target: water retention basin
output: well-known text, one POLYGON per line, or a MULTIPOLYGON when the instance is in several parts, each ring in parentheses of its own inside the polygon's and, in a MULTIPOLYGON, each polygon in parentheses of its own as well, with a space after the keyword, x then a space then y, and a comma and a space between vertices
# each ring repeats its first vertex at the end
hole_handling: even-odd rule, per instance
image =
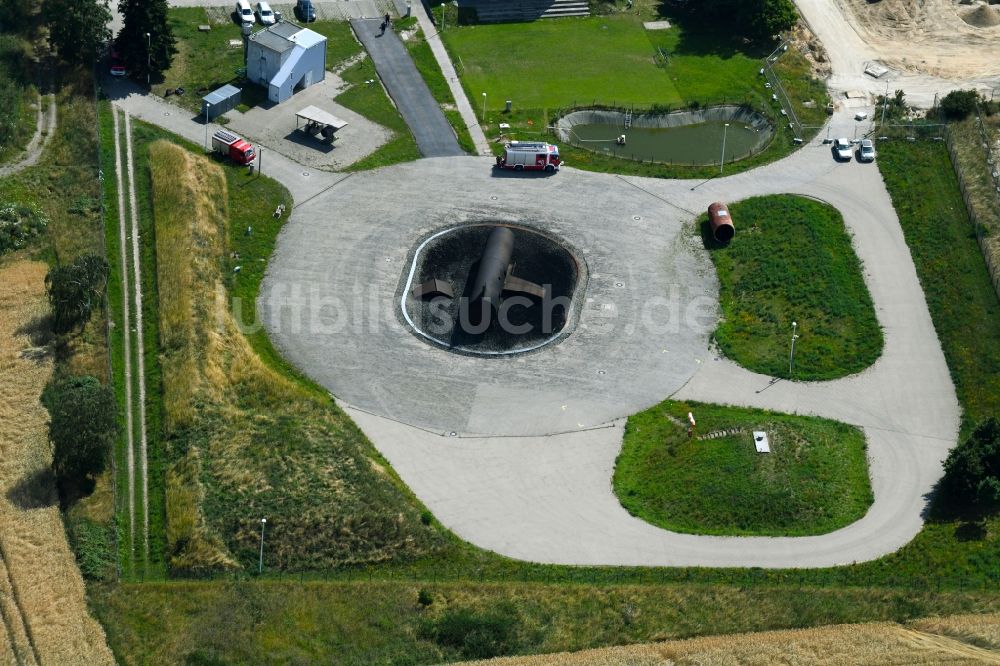
POLYGON ((625 127, 627 117, 626 112, 590 109, 571 112, 556 122, 556 131, 561 142, 595 152, 638 161, 650 161, 673 164, 702 165, 719 164, 725 142, 725 162, 734 161, 758 153, 767 146, 774 134, 774 128, 765 116, 749 108, 738 106, 721 106, 696 110, 632 115, 629 129, 625 127), (617 141, 622 134, 626 137, 623 145, 617 141))

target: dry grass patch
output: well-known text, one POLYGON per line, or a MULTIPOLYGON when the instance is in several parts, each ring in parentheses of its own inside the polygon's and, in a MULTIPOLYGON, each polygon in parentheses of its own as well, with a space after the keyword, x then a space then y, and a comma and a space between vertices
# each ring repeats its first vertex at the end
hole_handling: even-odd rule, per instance
POLYGON ((399 489, 368 465, 361 434, 331 402, 323 401, 263 363, 235 322, 221 271, 230 255, 227 175, 213 162, 162 140, 150 145, 158 279, 164 422, 170 465, 166 473, 168 558, 174 571, 209 571, 257 564, 260 518, 267 517, 268 541, 264 564, 269 568, 325 568, 336 564, 380 561, 423 553, 440 536, 420 523, 418 511, 399 489))
POLYGON ((0 556, 4 565, 0 571, 0 607, 7 630, 7 642, 18 656, 27 654, 40 663, 66 664, 73 663, 101 664, 114 662, 102 629, 88 614, 82 578, 67 542, 51 473, 51 450, 47 437, 48 414, 38 399, 53 370, 53 361, 47 349, 36 344, 46 327, 47 306, 44 291, 45 263, 17 262, 0 269, 0 556))
POLYGON ((1000 650, 1000 614, 990 614, 986 615, 961 615, 937 618, 929 618, 911 622, 908 626, 920 631, 953 637, 967 643, 995 650, 1000 650))
POLYGON ((891 664, 971 664, 1000 663, 1000 654, 942 636, 922 632, 890 623, 871 623, 832 626, 810 629, 715 636, 653 644, 616 647, 578 652, 506 658, 464 663, 469 664, 504 666, 638 666, 693 665, 703 666, 754 665, 766 666, 775 663, 837 666, 891 664))

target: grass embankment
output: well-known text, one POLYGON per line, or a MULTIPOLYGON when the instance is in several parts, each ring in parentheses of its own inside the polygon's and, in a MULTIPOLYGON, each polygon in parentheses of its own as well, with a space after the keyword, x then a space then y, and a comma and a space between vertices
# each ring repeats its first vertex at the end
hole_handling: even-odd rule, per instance
MULTIPOLYGON (((948 139, 953 151, 954 163, 965 192, 970 209, 983 237, 984 251, 990 258, 997 270, 1000 270, 1000 202, 992 172, 997 168, 988 163, 983 146, 984 141, 976 118, 971 118, 959 123, 954 123, 948 126, 948 139)), ((991 138, 990 127, 998 122, 987 116, 983 120, 987 138, 991 138)), ((994 147, 993 154, 997 155, 998 149, 994 147)))
POLYGON ((248 582, 160 583, 96 587, 93 592, 115 653, 123 663, 263 663, 424 664, 505 654, 545 653, 702 635, 866 621, 900 621, 937 614, 995 612, 1000 606, 997 596, 881 590, 835 590, 687 585, 612 586, 455 583, 425 585, 403 582, 248 582), (421 588, 430 604, 424 607, 417 601, 421 588))
MULTIPOLYGON (((755 155, 726 165, 727 173, 735 173, 779 158, 795 150, 792 134, 758 71, 771 47, 747 46, 734 36, 687 24, 677 16, 646 18, 669 18, 674 26, 667 30, 646 31, 640 18, 632 14, 540 21, 528 24, 475 25, 446 30, 441 34, 476 112, 481 114, 482 92, 486 92, 487 111, 484 126, 488 138, 498 137, 497 122, 509 123, 508 139, 535 140, 550 136, 547 126, 565 110, 594 105, 666 109, 722 104, 747 104, 771 116, 777 126, 776 136, 765 149, 755 155), (506 99, 513 100, 513 113, 502 112, 506 99)), ((774 66, 803 125, 818 126, 825 122, 826 94, 824 84, 811 78, 808 61, 799 53, 793 50, 783 53, 774 66)), ((707 178, 717 175, 718 168, 634 162, 562 144, 560 148, 564 160, 573 166, 597 171, 670 178, 707 178)), ((817 131, 813 126, 804 133, 807 139, 817 131)))
POLYGON ((31 48, 29 43, 21 37, 11 34, 0 34, 0 108, 3 112, 0 116, 0 164, 7 163, 21 154, 33 135, 36 125, 36 111, 33 105, 41 102, 31 79, 32 73, 29 67, 31 60, 31 48))
MULTIPOLYGON (((980 628, 986 633, 995 636, 1000 632, 1000 617, 961 616, 912 621, 901 624, 880 623, 829 626, 811 629, 716 636, 677 641, 617 647, 579 652, 505 658, 489 662, 493 666, 630 666, 677 663, 716 666, 736 664, 821 663, 849 666, 870 666, 874 664, 990 663, 1000 658, 995 651, 1000 644, 982 645, 978 634, 968 636, 951 632, 956 627, 961 631, 971 622, 973 630, 980 628)), ((462 666, 471 666, 483 662, 465 662, 462 666)))
POLYGON ((341 72, 341 77, 352 86, 334 98, 336 102, 391 130, 395 136, 373 153, 350 166, 347 171, 361 171, 419 159, 420 155, 416 142, 409 128, 381 85, 374 65, 370 58, 366 58, 341 72), (371 80, 375 83, 365 83, 371 80))
POLYGON ((0 658, 7 663, 114 663, 101 628, 88 612, 83 582, 65 532, 51 468, 51 446, 48 440, 48 413, 38 399, 55 368, 48 325, 48 308, 43 281, 49 267, 40 262, 18 261, 0 267, 0 598, 0 616, 6 629, 0 638, 0 658))
MULTIPOLYGON (((164 427, 168 439, 167 504, 167 536, 170 564, 178 572, 248 567, 257 562, 261 517, 267 517, 266 566, 279 569, 308 569, 410 557, 427 552, 437 542, 435 532, 420 523, 417 510, 368 454, 362 434, 331 404, 265 365, 239 330, 229 308, 220 268, 230 251, 227 185, 223 169, 164 141, 151 146, 163 357, 164 427)), ((253 231, 273 238, 282 222, 258 218, 253 231)), ((264 257, 240 255, 243 266, 264 257)))
POLYGON ((826 204, 792 194, 750 198, 729 206, 738 229, 736 241, 721 246, 712 239, 706 215, 699 219, 703 239, 718 273, 723 320, 713 335, 723 354, 751 370, 776 377, 789 378, 789 355, 793 321, 798 324, 792 378, 800 380, 826 380, 853 374, 871 365, 883 351, 883 337, 859 264, 839 211, 826 204))
POLYGON ((831 420, 704 404, 667 401, 629 418, 613 478, 614 491, 625 508, 632 514, 655 525, 676 531, 705 534, 735 535, 797 536, 827 533, 862 518, 872 501, 863 434, 856 428, 831 420), (689 411, 696 415, 698 434, 741 431, 737 434, 704 440, 687 437, 686 420, 689 411), (757 454, 751 433, 756 429, 768 432, 771 454, 757 454))
MULTIPOLYGON (((184 87, 186 95, 170 98, 177 104, 195 113, 201 112, 201 98, 210 91, 228 83, 233 83, 242 89, 241 109, 245 110, 266 100, 266 91, 260 86, 243 82, 239 73, 244 67, 241 29, 230 17, 231 7, 227 5, 224 11, 214 8, 207 10, 202 7, 170 8, 168 16, 177 44, 178 52, 160 82, 154 82, 153 93, 162 96, 168 88, 184 87), (211 25, 211 30, 204 32, 198 30, 198 25, 211 25), (231 39, 239 41, 240 45, 230 46, 231 39)), ((346 21, 317 21, 309 24, 308 28, 327 37, 327 69, 332 69, 362 51, 346 21)), ((255 31, 262 28, 255 25, 255 31)))

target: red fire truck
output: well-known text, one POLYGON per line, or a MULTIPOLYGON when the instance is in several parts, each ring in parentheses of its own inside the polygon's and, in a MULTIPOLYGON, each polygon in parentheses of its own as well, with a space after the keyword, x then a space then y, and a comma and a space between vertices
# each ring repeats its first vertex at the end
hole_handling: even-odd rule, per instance
POLYGON ((505 145, 504 155, 496 157, 496 164, 497 168, 513 169, 518 171, 525 170, 533 170, 551 172, 558 170, 561 162, 557 146, 543 142, 525 142, 511 141, 505 145))

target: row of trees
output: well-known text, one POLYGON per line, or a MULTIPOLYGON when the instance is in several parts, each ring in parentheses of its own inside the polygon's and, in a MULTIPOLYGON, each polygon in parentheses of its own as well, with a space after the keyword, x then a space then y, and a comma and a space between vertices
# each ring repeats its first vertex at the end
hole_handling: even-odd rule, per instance
MULTIPOLYGON (((50 415, 49 438, 53 448, 53 469, 64 504, 90 491, 94 477, 106 469, 117 428, 115 395, 112 390, 92 376, 60 376, 49 383, 41 398, 50 415)), ((96 255, 85 255, 66 265, 58 265, 50 270, 45 280, 53 331, 61 336, 80 333, 90 319, 92 312, 102 304, 109 270, 106 260, 96 255)))
MULTIPOLYGON (((138 80, 144 81, 149 77, 158 77, 169 67, 176 52, 176 43, 167 15, 167 0, 119 0, 118 9, 123 18, 123 27, 115 39, 115 47, 128 71, 138 80)), ((48 23, 51 43, 62 59, 68 62, 93 62, 100 56, 112 35, 109 26, 112 16, 107 0, 44 0, 42 7, 43 16, 48 23)), ((1 0, 5 3, 15 3, 20 0, 1 0)))

